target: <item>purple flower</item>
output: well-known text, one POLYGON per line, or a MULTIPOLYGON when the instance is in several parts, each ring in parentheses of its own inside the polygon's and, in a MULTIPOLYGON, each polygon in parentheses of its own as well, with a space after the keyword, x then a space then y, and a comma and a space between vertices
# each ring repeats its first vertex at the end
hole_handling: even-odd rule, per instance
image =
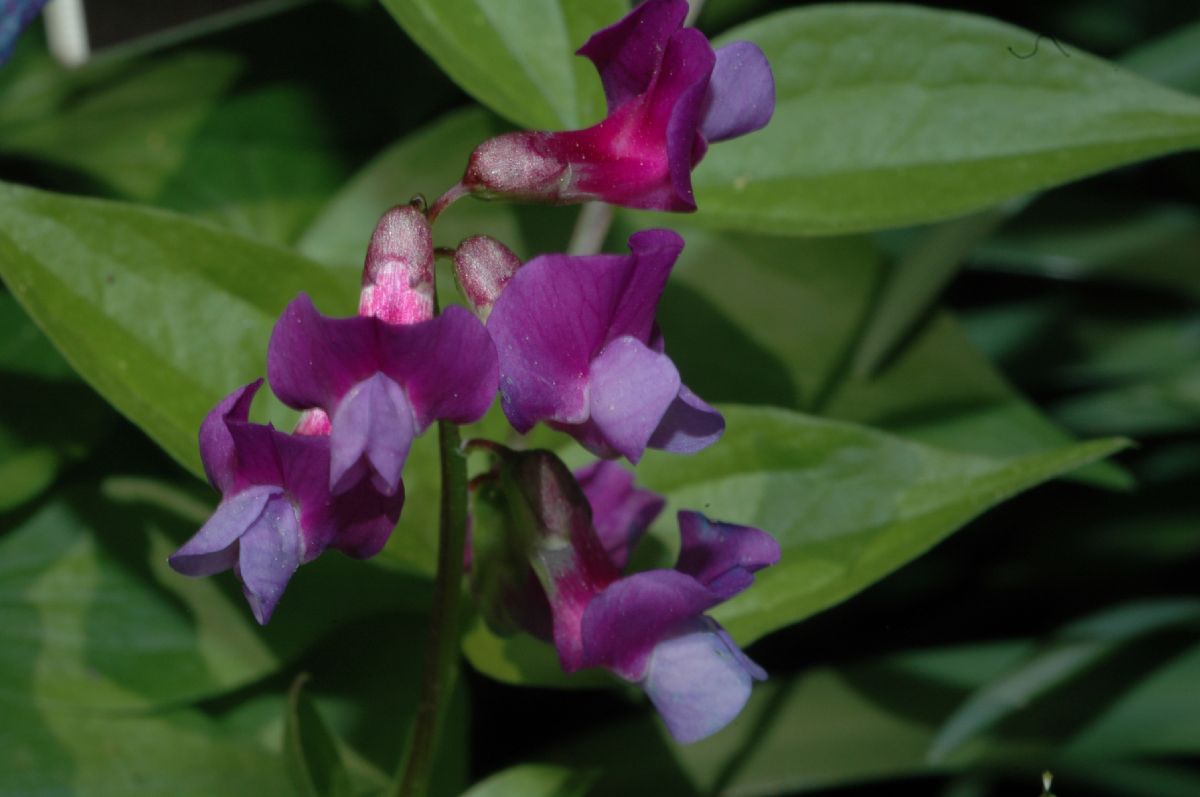
POLYGON ((332 546, 360 559, 372 556, 383 547, 399 516, 404 496, 401 490, 387 497, 361 487, 335 499, 329 492, 329 439, 319 435, 290 435, 247 421, 250 405, 263 380, 258 380, 226 397, 207 416, 200 429, 200 454, 208 479, 222 494, 222 500, 210 520, 168 560, 171 566, 183 575, 204 576, 234 568, 256 619, 265 625, 296 568, 332 546))
POLYGON ((673 362, 664 354, 662 338, 654 323, 654 315, 664 284, 683 246, 682 238, 667 229, 638 232, 629 239, 630 255, 541 256, 519 269, 494 304, 487 323, 499 356, 501 398, 504 412, 516 430, 525 434, 540 420, 572 435, 596 455, 609 458, 621 455, 636 463, 648 447, 683 453, 695 452, 718 440, 724 429, 723 417, 684 386, 673 362))
POLYGON ((434 319, 410 324, 392 324, 374 317, 331 318, 321 315, 303 293, 289 304, 273 330, 268 353, 268 376, 272 389, 285 404, 301 410, 322 409, 331 420, 329 488, 335 495, 345 494, 366 478, 378 492, 388 496, 401 489, 401 473, 413 439, 439 418, 462 424, 476 421, 488 410, 497 387, 497 364, 494 346, 483 325, 464 308, 452 306, 434 319))
POLYGON ((608 105, 608 117, 589 129, 564 132, 514 132, 485 141, 473 153, 461 185, 479 195, 558 203, 600 200, 629 207, 673 211, 695 211, 690 173, 703 157, 709 144, 749 133, 768 124, 774 109, 774 80, 762 50, 748 42, 735 42, 715 52, 700 31, 682 27, 688 8, 687 0, 648 0, 618 22, 594 34, 577 53, 591 60, 600 74, 608 105))
POLYGON ((664 505, 661 497, 633 487, 631 475, 612 462, 601 462, 582 471, 579 484, 552 453, 541 451, 519 453, 488 444, 500 463, 475 492, 476 545, 487 546, 482 556, 477 547, 471 576, 481 598, 507 602, 505 606, 483 608, 487 616, 498 617, 555 644, 561 665, 566 672, 599 666, 643 687, 677 741, 692 742, 717 732, 739 714, 754 682, 766 675, 705 612, 751 586, 754 572, 780 560, 777 541, 759 529, 711 521, 695 511, 678 512, 682 546, 675 567, 620 576, 629 551, 664 505))
POLYGON ((583 650, 580 666, 604 666, 627 680, 639 683, 660 713, 676 741, 687 743, 706 737, 728 724, 741 710, 749 696, 752 682, 767 676, 705 612, 753 584, 753 573, 780 560, 779 544, 766 533, 755 528, 711 521, 699 513, 683 510, 677 514, 683 545, 674 569, 639 572, 614 582, 590 601, 580 622, 583 650))
POLYGON ((20 35, 46 4, 47 0, 0 0, 0 64, 5 63, 10 57, 20 35))
POLYGON ((600 460, 587 467, 575 471, 574 475, 585 495, 592 511, 592 524, 609 559, 617 570, 623 570, 627 564, 630 554, 641 537, 665 506, 665 500, 655 493, 636 487, 633 474, 611 461, 600 460))

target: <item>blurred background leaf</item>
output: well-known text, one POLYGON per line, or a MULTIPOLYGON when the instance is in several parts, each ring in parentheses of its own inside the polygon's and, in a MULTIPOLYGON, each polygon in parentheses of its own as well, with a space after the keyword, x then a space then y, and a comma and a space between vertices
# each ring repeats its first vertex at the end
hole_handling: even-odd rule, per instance
POLYGON ((347 797, 354 793, 346 767, 342 760, 336 739, 303 689, 306 676, 300 676, 293 683, 288 696, 288 708, 284 734, 284 754, 293 784, 301 797, 347 797))
POLYGON ((495 774, 464 793, 463 797, 584 797, 590 789, 591 776, 566 768, 547 765, 529 764, 520 766, 495 774))

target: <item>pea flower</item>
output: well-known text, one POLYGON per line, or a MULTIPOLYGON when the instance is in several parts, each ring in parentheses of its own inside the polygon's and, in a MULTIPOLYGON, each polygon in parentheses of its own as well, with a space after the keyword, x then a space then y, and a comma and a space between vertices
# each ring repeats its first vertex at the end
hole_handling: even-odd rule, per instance
POLYGON ((647 230, 629 238, 630 255, 540 256, 517 270, 492 307, 486 326, 496 344, 499 360, 501 405, 513 428, 525 434, 540 420, 572 435, 593 453, 606 458, 624 456, 637 463, 647 447, 685 453, 697 451, 716 441, 725 429, 722 416, 683 385, 678 370, 664 351, 662 337, 654 323, 655 310, 667 278, 684 244, 681 238, 670 230, 647 230))
POLYGON ((775 106, 774 78, 763 52, 751 42, 735 42, 715 52, 703 34, 693 28, 682 28, 688 9, 687 0, 647 0, 618 22, 594 34, 577 53, 591 60, 600 74, 609 112, 602 122, 583 130, 560 132, 516 131, 487 140, 472 153, 462 184, 449 195, 449 202, 465 191, 482 196, 555 203, 601 200, 626 207, 671 211, 695 211, 691 172, 704 156, 709 144, 749 133, 768 124, 775 106))
POLYGON ((766 679, 766 673, 743 653, 725 630, 704 613, 752 585, 754 571, 778 562, 781 553, 775 539, 756 528, 712 521, 696 511, 680 511, 677 516, 683 544, 674 568, 639 572, 612 583, 590 601, 579 624, 584 650, 578 666, 603 666, 625 679, 640 684, 665 721, 675 740, 685 743, 700 740, 725 726, 739 713, 749 697, 753 681, 766 679))
POLYGON ((739 714, 749 696, 753 681, 765 679, 765 674, 706 612, 752 585, 754 572, 780 560, 779 546, 768 534, 755 528, 711 521, 697 512, 683 511, 678 514, 682 545, 674 568, 620 575, 630 551, 664 503, 660 497, 632 487, 632 478, 608 461, 583 471, 583 487, 554 455, 546 451, 514 452, 488 443, 499 466, 475 485, 472 582, 482 579, 505 588, 481 594, 484 599, 516 601, 498 611, 485 605, 485 616, 500 616, 533 635, 553 641, 565 672, 598 666, 642 687, 676 740, 687 744, 719 731, 739 714), (602 539, 596 527, 606 525, 619 532, 602 539))
POLYGON ((402 491, 385 497, 364 485, 336 499, 329 492, 329 438, 319 435, 289 435, 266 426, 247 422, 250 405, 263 380, 242 387, 218 403, 202 423, 199 439, 201 457, 208 479, 222 494, 221 502, 208 522, 168 560, 173 569, 187 576, 207 576, 233 568, 257 621, 266 624, 296 568, 333 546, 356 558, 370 558, 382 548, 398 519, 404 498, 402 491))
POLYGON ((497 387, 497 363, 494 347, 483 325, 464 308, 452 306, 434 319, 411 324, 391 324, 374 317, 329 318, 319 313, 307 295, 302 294, 288 305, 275 327, 268 348, 268 378, 273 391, 286 405, 303 410, 319 408, 330 417, 330 448, 329 489, 336 495, 346 493, 366 477, 381 494, 390 495, 400 489, 401 473, 413 439, 439 418, 461 424, 476 421, 488 410, 497 387))
POLYGON ((350 490, 366 477, 378 492, 389 496, 401 488, 401 473, 413 440, 438 418, 465 424, 479 419, 487 410, 496 391, 497 367, 494 345, 481 323, 466 310, 453 306, 434 318, 433 246, 429 223, 417 206, 392 208, 380 219, 367 250, 358 317, 332 318, 321 315, 304 293, 290 303, 276 324, 268 348, 268 377, 273 391, 285 404, 304 411, 320 410, 327 418, 331 446, 330 489, 337 496, 350 490))

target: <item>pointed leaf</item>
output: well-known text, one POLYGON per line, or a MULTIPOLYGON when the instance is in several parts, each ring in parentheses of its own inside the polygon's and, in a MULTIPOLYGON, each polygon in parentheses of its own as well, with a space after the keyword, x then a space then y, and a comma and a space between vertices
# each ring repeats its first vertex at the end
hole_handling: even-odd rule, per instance
POLYGON ((779 100, 772 124, 752 136, 715 146, 694 174, 701 223, 786 234, 819 234, 895 227, 961 215, 1031 191, 1046 188, 1127 163, 1200 146, 1200 100, 1157 86, 1065 43, 1062 51, 1043 40, 1035 57, 1021 58, 1039 36, 989 18, 957 12, 887 5, 827 6, 781 11, 726 33, 717 44, 746 38, 762 46, 775 72, 779 100))
MULTIPOLYGON (((729 427, 722 444, 685 458, 652 451, 637 469, 641 484, 668 497, 668 504, 641 561, 649 566, 669 566, 679 542, 674 512, 691 507, 715 519, 757 526, 777 537, 784 552, 781 563, 757 573, 754 586, 712 613, 742 645, 849 598, 920 555, 990 507, 1037 484, 1115 452, 1125 445, 1117 439, 1083 443, 1005 460, 995 460, 936 449, 861 427, 768 408, 722 407, 729 427)), ((509 682, 538 682, 546 664, 518 646, 486 645, 476 638, 467 648, 475 667, 509 682)))
POLYGON ((592 32, 617 20, 629 7, 621 0, 383 0, 384 5, 409 34, 456 82, 478 100, 520 126, 537 129, 574 129, 599 121, 604 114, 599 80, 589 62, 573 54, 592 32))
MULTIPOLYGON (((185 466, 201 475, 196 438, 201 419, 221 397, 265 372, 266 343, 278 312, 303 289, 328 313, 350 312, 357 279, 336 279, 330 272, 303 258, 171 213, 112 202, 75 198, 0 183, 0 275, 20 302, 88 383, 185 466)), ((286 427, 292 414, 264 395, 272 417, 286 427)))
POLYGON ((348 797, 353 794, 353 789, 335 737, 318 712, 316 707, 303 690, 307 676, 301 675, 295 679, 289 692, 284 737, 284 756, 292 782, 301 797, 348 797))

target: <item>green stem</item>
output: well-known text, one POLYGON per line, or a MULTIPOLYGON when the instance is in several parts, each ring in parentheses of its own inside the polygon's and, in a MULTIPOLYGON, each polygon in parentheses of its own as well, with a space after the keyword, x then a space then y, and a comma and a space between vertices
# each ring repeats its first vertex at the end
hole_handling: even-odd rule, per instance
POLYGON ((396 797, 423 797, 427 794, 434 756, 457 671, 459 640, 459 608, 464 557, 467 514, 467 478, 466 459, 460 448, 460 435, 457 425, 441 420, 438 424, 442 488, 440 514, 438 557, 429 635, 425 646, 422 677, 413 730, 398 777, 390 793, 396 797))

